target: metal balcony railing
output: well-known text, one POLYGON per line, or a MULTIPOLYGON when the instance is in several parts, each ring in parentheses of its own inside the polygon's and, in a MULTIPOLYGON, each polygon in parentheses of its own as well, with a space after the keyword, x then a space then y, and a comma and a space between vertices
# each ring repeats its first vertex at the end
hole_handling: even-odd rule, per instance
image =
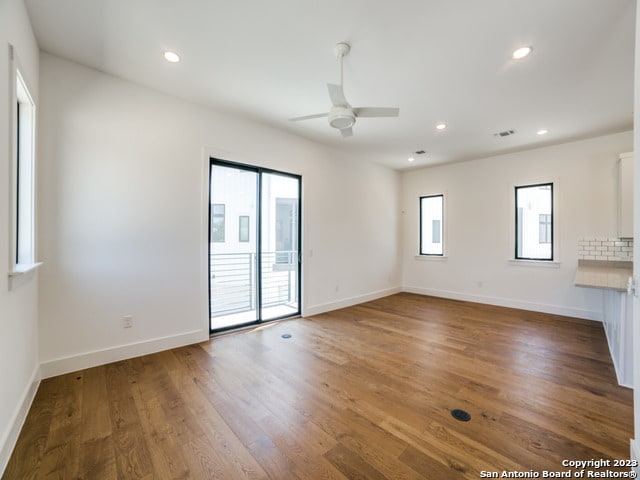
MULTIPOLYGON (((257 297, 256 278, 257 262, 256 253, 222 253, 210 255, 211 295, 211 318, 248 311, 256 309, 257 297)), ((298 251, 276 251, 262 253, 261 260, 262 268, 260 281, 262 289, 262 308, 291 304, 298 301, 298 288, 297 284, 298 268, 298 251)))

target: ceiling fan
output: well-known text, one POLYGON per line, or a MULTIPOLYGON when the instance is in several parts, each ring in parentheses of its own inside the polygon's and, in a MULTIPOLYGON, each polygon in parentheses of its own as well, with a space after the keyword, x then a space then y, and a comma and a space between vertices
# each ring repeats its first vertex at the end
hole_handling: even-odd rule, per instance
POLYGON ((346 43, 338 43, 335 47, 335 52, 340 62, 340 84, 327 83, 330 100, 331 98, 332 106, 330 112, 299 117, 288 119, 291 121, 298 121, 324 117, 328 117, 329 125, 334 128, 339 129, 343 137, 349 137, 353 135, 352 127, 355 123, 357 118, 372 117, 399 117, 399 108, 367 107, 352 107, 347 101, 344 94, 343 85, 343 60, 350 50, 350 45, 346 43))

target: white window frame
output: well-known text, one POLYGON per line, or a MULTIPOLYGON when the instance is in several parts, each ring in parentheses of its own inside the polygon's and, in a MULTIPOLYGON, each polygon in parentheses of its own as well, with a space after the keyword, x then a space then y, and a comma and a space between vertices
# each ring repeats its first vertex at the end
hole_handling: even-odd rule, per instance
POLYGON ((36 262, 35 207, 35 179, 36 123, 36 106, 21 68, 13 46, 9 44, 9 56, 11 80, 9 96, 11 109, 10 118, 10 139, 9 143, 10 155, 10 196, 9 201, 10 207, 9 270, 9 276, 20 275, 31 271, 40 266, 41 262, 36 262))

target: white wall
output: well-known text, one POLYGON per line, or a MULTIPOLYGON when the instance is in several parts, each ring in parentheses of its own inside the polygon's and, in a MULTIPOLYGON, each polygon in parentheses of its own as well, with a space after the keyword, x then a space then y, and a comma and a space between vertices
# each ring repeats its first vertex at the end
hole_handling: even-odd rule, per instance
POLYGON ((580 141, 450 165, 446 165, 404 172, 402 176, 403 288, 409 291, 592 319, 601 319, 603 293, 599 290, 574 287, 573 281, 577 265, 578 239, 582 236, 615 236, 617 191, 616 164, 619 154, 632 150, 632 132, 626 132, 580 141), (514 257, 514 214, 513 207, 514 185, 554 181, 554 196, 556 205, 554 238, 560 266, 535 266, 507 261, 514 257), (445 193, 445 231, 447 259, 441 260, 423 260, 414 258, 418 251, 418 196, 445 193))
POLYGON ((397 174, 389 175, 386 168, 370 165, 366 168, 357 161, 351 161, 347 155, 338 155, 334 158, 328 158, 315 166, 312 173, 303 178, 303 195, 306 199, 303 208, 304 249, 307 269, 309 274, 305 276, 306 307, 304 313, 308 315, 364 301, 372 296, 367 293, 399 291, 400 284, 399 199, 398 195, 399 181, 397 174))
POLYGON ((41 166, 39 188, 41 258, 46 262, 40 273, 40 352, 44 376, 208 338, 206 277, 207 202, 207 154, 233 161, 252 164, 303 175, 303 313, 311 314, 399 290, 400 282, 398 254, 398 174, 389 169, 346 157, 289 134, 176 99, 47 54, 41 54, 41 166), (134 328, 122 329, 122 315, 134 316, 134 328))
POLYGON ((22 0, 1 0, 0 5, 0 203, 0 290, 0 363, 2 370, 0 393, 0 472, 3 471, 22 424, 39 379, 37 320, 37 273, 28 274, 10 281, 7 275, 10 269, 9 260, 9 234, 11 230, 9 210, 10 161, 10 133, 9 118, 10 106, 9 91, 10 69, 8 43, 13 44, 20 63, 20 70, 37 105, 38 103, 38 49, 22 0))

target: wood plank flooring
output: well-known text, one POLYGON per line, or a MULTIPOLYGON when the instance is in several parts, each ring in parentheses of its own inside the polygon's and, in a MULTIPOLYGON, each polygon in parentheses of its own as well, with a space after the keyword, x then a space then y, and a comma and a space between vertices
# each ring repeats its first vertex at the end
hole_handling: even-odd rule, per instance
POLYGON ((408 294, 398 294, 368 303, 312 317, 270 324, 257 329, 218 337, 207 342, 43 380, 3 479, 223 479, 227 480, 414 479, 479 479, 482 472, 523 471, 567 471, 561 460, 626 459, 633 434, 632 391, 617 385, 602 326, 596 322, 408 294), (473 416, 470 422, 458 422, 449 413, 454 408, 462 408, 473 416))

